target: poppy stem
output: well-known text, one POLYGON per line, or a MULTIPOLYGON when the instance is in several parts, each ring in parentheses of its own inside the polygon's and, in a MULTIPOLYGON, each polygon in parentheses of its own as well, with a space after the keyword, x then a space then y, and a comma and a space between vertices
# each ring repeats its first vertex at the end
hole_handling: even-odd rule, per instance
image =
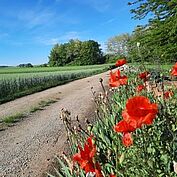
POLYGON ((101 77, 99 80, 100 84, 101 82, 101 87, 102 87, 104 94, 106 92, 105 88, 103 84, 103 79, 101 77))

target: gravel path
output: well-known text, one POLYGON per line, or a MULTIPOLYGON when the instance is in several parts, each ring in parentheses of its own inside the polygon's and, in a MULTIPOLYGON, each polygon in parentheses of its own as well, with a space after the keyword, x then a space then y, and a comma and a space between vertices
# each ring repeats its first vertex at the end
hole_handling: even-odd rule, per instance
POLYGON ((51 162, 54 155, 59 154, 63 151, 66 138, 66 133, 62 124, 62 122, 59 118, 59 112, 63 107, 71 111, 73 117, 78 115, 80 119, 87 118, 94 114, 94 105, 92 99, 91 89, 92 85, 95 91, 100 91, 101 87, 99 83, 99 79, 100 77, 104 78, 104 84, 106 85, 108 78, 108 72, 98 75, 75 81, 65 85, 53 88, 37 93, 0 105, 0 118, 2 115, 4 116, 25 110, 29 107, 40 102, 40 101, 44 99, 55 98, 60 98, 57 102, 45 108, 44 110, 34 113, 20 122, 14 126, 0 132, 0 177, 40 177, 47 168, 51 162))

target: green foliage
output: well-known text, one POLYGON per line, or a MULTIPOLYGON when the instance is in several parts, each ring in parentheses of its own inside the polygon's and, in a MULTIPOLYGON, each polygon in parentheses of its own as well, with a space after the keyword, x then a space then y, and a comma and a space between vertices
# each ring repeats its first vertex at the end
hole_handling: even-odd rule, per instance
POLYGON ((84 42, 77 40, 71 40, 67 43, 61 44, 56 44, 52 49, 49 56, 49 65, 52 66, 56 66, 75 65, 85 65, 100 64, 104 63, 104 59, 102 55, 101 49, 99 47, 101 46, 95 41, 91 40, 87 41, 82 41, 84 42))
POLYGON ((154 61, 157 63, 161 62, 162 63, 167 63, 176 62, 177 48, 176 42, 177 40, 176 32, 177 34, 177 5, 176 1, 170 1, 158 0, 160 1, 154 0, 147 0, 143 1, 142 0, 132 3, 128 3, 131 5, 136 3, 136 7, 130 11, 135 14, 134 19, 141 19, 147 16, 148 13, 153 13, 153 18, 150 19, 148 24, 144 26, 140 26, 136 28, 132 34, 129 44, 130 51, 129 52, 129 57, 133 60, 137 61, 142 60, 151 62, 154 61), (140 46, 138 49, 136 45, 140 41, 140 46))

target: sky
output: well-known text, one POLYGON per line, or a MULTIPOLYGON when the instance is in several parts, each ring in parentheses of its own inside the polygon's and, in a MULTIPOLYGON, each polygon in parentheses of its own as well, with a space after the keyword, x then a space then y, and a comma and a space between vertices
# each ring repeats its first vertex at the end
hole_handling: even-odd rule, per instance
POLYGON ((31 63, 34 65, 48 62, 48 57, 53 46, 57 43, 63 43, 67 42, 71 39, 78 39, 82 41, 87 40, 96 40, 100 45, 105 53, 106 49, 105 42, 111 37, 124 33, 131 33, 136 26, 139 25, 146 24, 148 20, 132 20, 133 15, 129 12, 131 7, 126 4, 131 0, 0 0, 0 65, 7 65, 14 66, 23 63, 31 63))

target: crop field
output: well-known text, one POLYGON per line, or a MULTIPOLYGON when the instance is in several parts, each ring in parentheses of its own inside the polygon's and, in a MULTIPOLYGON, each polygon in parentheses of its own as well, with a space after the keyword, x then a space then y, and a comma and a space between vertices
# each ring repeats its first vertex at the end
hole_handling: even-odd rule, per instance
POLYGON ((28 68, 19 68, 15 67, 3 68, 0 69, 0 103, 3 103, 12 100, 16 98, 43 90, 52 87, 66 83, 71 81, 89 76, 100 73, 104 71, 108 70, 109 65, 107 64, 105 65, 93 65, 87 66, 55 67, 48 67, 44 68, 40 67, 28 68))

